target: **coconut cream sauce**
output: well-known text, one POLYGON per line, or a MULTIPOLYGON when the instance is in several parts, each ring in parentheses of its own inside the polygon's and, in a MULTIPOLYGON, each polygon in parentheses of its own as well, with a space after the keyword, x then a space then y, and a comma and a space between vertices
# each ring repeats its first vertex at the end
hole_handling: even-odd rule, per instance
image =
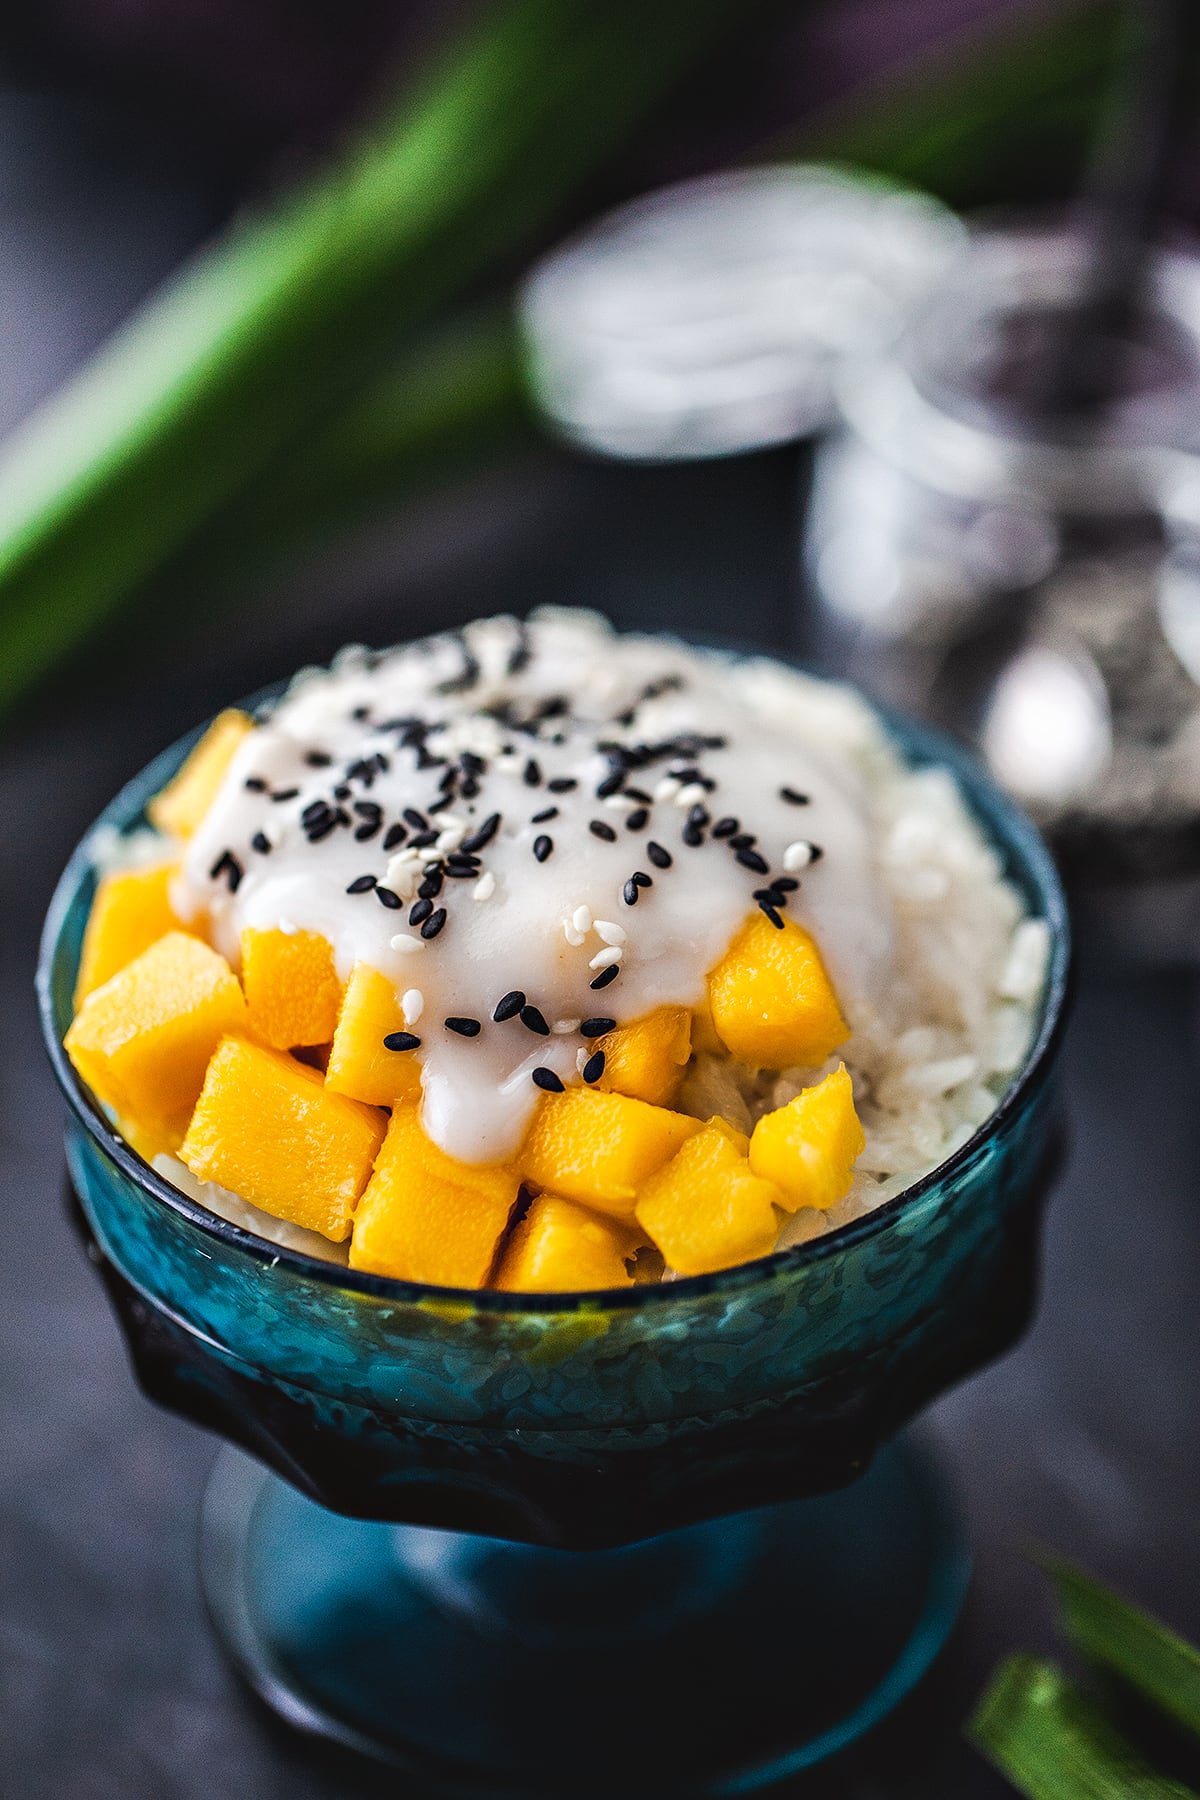
POLYGON ((461 1161, 496 1161, 515 1153, 539 1094, 535 1069, 578 1083, 590 1045, 579 1026, 596 1017, 628 1022, 664 1003, 698 1004, 707 974, 775 878, 797 882, 780 904, 816 938, 851 1024, 885 983, 892 924, 872 863, 863 794, 844 755, 826 757, 801 731, 812 681, 783 672, 764 706, 760 664, 740 664, 663 639, 617 636, 592 615, 545 612, 525 626, 501 617, 379 656, 351 648, 326 672, 306 672, 239 749, 211 811, 188 846, 175 898, 182 917, 209 909, 215 944, 237 965, 243 927, 317 931, 330 942, 343 980, 360 960, 383 972, 405 998, 405 1019, 422 1065, 424 1125, 436 1142, 461 1161), (551 1028, 541 1036, 532 1013, 494 1022, 496 1004, 515 989, 551 1028), (478 1021, 477 1035, 460 1036, 446 1020, 478 1021))

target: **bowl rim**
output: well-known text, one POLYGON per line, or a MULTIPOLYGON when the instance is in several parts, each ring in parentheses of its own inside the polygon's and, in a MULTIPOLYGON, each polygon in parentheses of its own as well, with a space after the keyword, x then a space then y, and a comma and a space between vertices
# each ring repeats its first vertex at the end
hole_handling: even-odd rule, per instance
MULTIPOLYGON (((1038 897, 1052 937, 1039 1027, 1014 1078, 991 1115, 950 1156, 869 1213, 806 1242, 709 1273, 623 1288, 532 1294, 497 1289, 442 1286, 355 1270, 263 1238, 211 1212, 174 1186, 131 1148, 78 1077, 59 1037, 53 1009, 52 977, 61 935, 80 886, 94 872, 93 842, 105 826, 125 832, 143 817, 146 800, 163 786, 207 727, 211 718, 179 737, 125 782, 77 843, 55 887, 41 934, 35 986, 43 1037, 55 1077, 73 1116, 106 1155, 139 1189, 223 1245, 262 1264, 366 1298, 436 1309, 464 1308, 474 1313, 556 1318, 580 1312, 616 1312, 668 1306, 787 1279, 885 1231, 933 1191, 961 1174, 1002 1134, 1049 1073, 1065 1028, 1073 955, 1069 913, 1056 865, 1035 826, 964 747, 943 733, 884 704, 857 683, 845 682, 868 704, 908 762, 949 769, 975 822, 1008 863, 1019 862, 1038 897)), ((760 658, 820 679, 838 681, 777 653, 691 639, 690 647, 740 660, 760 658)), ((290 685, 285 679, 235 704, 252 713, 275 701, 290 685)))

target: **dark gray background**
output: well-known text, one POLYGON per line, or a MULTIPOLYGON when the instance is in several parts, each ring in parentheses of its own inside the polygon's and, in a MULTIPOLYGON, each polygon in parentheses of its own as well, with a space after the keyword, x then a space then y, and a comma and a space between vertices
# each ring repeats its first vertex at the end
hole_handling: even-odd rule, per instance
MULTIPOLYGON (((320 1800, 409 1790, 295 1743, 257 1714, 220 1663, 202 1617, 194 1569, 196 1507, 214 1443, 142 1401, 132 1385, 114 1324, 66 1223, 61 1197, 60 1106, 39 1047, 30 987, 38 929, 51 886, 71 845, 112 790, 164 742, 224 701, 352 637, 383 642, 493 608, 553 599, 603 605, 621 622, 720 630, 783 648, 798 638, 792 551, 802 470, 792 455, 676 473, 605 469, 535 445, 452 490, 406 504, 385 527, 290 582, 201 610, 178 589, 44 692, 0 742, 0 977, 7 1044, 0 1072, 0 1794, 8 1800, 320 1800)), ((979 1558, 972 1610, 952 1661, 946 1711, 921 1726, 903 1767, 889 1747, 882 1769, 835 1788, 846 1795, 981 1800, 1008 1791, 956 1740, 955 1721, 1005 1649, 1054 1641, 1041 1582, 1022 1554, 1030 1539, 1061 1547, 1200 1639, 1195 1381, 1200 1339, 1196 1301, 1200 1206, 1192 979, 1180 971, 1142 973, 1086 951, 1066 1069, 1074 1155, 1049 1217, 1040 1320, 1019 1350, 936 1406, 927 1426, 957 1481, 979 1558)), ((60 96, 0 93, 0 429, 7 429, 219 214, 223 202, 136 129, 60 96)))

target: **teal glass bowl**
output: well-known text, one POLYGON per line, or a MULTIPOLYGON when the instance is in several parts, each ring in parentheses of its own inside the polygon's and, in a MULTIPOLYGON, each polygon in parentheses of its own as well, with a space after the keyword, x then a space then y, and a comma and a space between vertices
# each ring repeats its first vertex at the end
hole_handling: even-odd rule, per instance
MULTIPOLYGON (((178 1193, 123 1143, 61 1050, 95 877, 87 838, 64 871, 46 925, 37 982, 47 1047, 68 1106, 67 1166, 92 1254, 106 1280, 142 1386, 151 1397, 215 1431, 292 1484, 290 1494, 248 1476, 223 1478, 217 1562, 242 1598, 220 1603, 227 1639, 246 1638, 245 1592, 258 1578, 228 1548, 233 1490, 242 1495, 238 1543, 257 1528, 298 1541, 361 1569, 432 1537, 442 1550, 417 1553, 416 1564, 438 1570, 436 1614, 445 1623, 448 1593, 470 1593, 475 1643, 481 1617, 504 1618, 509 1640, 551 1642, 551 1626, 514 1623, 512 1601, 482 1600, 474 1542, 536 1545, 520 1555, 560 1574, 539 1585, 527 1560, 521 1594, 564 1592, 563 1567, 592 1568, 590 1612, 614 1586, 612 1558, 643 1556, 646 1538, 676 1546, 681 1577, 657 1619, 673 1618, 682 1592, 703 1592, 721 1545, 745 1540, 728 1516, 756 1509, 757 1529, 796 1501, 820 1511, 827 1576, 839 1525, 854 1509, 841 1491, 864 1475, 877 1451, 935 1394, 1000 1352, 1019 1335, 1033 1307, 1038 1217, 1057 1148, 1054 1073, 1068 983, 1069 928, 1054 866, 1035 831, 971 761, 946 741, 902 721, 888 724, 912 763, 948 765, 1031 911, 1049 922, 1053 949, 1039 1020, 1023 1067, 991 1119, 941 1167, 871 1214, 818 1240, 718 1274, 616 1292, 546 1296, 440 1289, 345 1270, 259 1240, 178 1193), (395 1526, 477 1535, 452 1539, 395 1526)), ((268 1674, 242 1641, 238 1659, 287 1716, 370 1747, 412 1741, 378 1696, 356 1725, 345 1694, 301 1703, 314 1684, 268 1674)), ((909 1453, 891 1451, 852 1493, 877 1521, 903 1488, 912 1522, 941 1515, 909 1453)), ((962 1557, 942 1533, 885 1663, 893 1670, 941 1579, 940 1642, 958 1605, 947 1598, 962 1557)), ((144 824, 146 803, 181 763, 192 738, 171 748, 120 793, 97 825, 126 833, 144 824)), ((837 1578, 860 1588, 866 1564, 861 1518, 837 1578)), ((839 1696, 820 1730, 796 1727, 810 1747, 857 1713, 839 1696)), ((505 1759, 492 1741, 478 1749, 499 1783, 505 1759)), ((523 1763, 512 1792, 542 1792, 523 1763)), ((408 1555, 405 1593, 425 1590, 408 1555)), ((898 1543, 884 1560, 895 1578, 905 1557, 898 1543)), ((636 1591, 657 1591, 643 1561, 636 1591)), ((713 1751, 707 1763, 732 1768, 738 1758, 713 1751)), ((461 1642, 447 1666, 465 1667, 461 1642)))

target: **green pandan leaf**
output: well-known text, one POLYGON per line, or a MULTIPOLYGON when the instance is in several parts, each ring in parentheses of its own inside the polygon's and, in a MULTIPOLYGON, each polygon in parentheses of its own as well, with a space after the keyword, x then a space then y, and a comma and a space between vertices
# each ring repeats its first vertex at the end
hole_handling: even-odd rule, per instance
POLYGON ((1141 1609, 1130 1604, 1072 1564, 1057 1558, 1040 1559, 1051 1577, 1069 1638, 1083 1656, 1113 1673, 1188 1730, 1200 1737, 1200 1651, 1141 1609))
POLYGON ((1198 1800, 1195 1790, 1155 1772, 1080 1690, 1054 1665, 1031 1656, 1014 1656, 1002 1665, 967 1729, 975 1744, 1028 1800, 1198 1800))

